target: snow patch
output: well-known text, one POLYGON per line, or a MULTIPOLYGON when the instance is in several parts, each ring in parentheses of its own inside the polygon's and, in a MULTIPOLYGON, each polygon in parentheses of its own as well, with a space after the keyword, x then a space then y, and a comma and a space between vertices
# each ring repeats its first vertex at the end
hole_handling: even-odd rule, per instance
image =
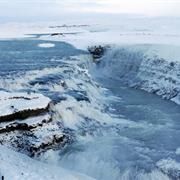
POLYGON ((37 45, 39 46, 37 47, 46 48, 51 48, 55 47, 55 44, 51 43, 42 43, 37 45))
POLYGON ((51 101, 48 97, 43 96, 42 94, 38 94, 32 93, 31 94, 25 93, 13 93, 2 91, 0 91, 0 116, 2 117, 14 114, 18 112, 26 111, 29 110, 46 109, 51 101))

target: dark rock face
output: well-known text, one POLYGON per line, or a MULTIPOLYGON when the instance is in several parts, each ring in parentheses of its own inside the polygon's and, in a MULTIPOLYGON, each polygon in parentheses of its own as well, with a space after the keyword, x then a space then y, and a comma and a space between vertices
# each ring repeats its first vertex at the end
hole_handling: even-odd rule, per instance
POLYGON ((56 36, 60 35, 63 36, 63 33, 52 33, 51 36, 56 36))
POLYGON ((2 144, 12 148, 17 151, 24 153, 30 156, 35 156, 49 149, 53 148, 62 147, 66 144, 71 142, 72 141, 71 134, 63 132, 63 128, 61 124, 53 120, 52 117, 48 111, 46 114, 43 114, 39 116, 30 118, 23 120, 11 121, 13 122, 0 123, 0 144, 2 144))
POLYGON ((56 149, 58 147, 62 147, 66 144, 71 142, 71 138, 67 135, 55 134, 57 135, 54 135, 48 138, 48 140, 43 142, 42 143, 38 145, 34 144, 30 145, 28 151, 29 149, 30 156, 36 156, 41 153, 52 148, 56 149))
POLYGON ((21 111, 15 112, 11 114, 3 116, 0 116, 0 122, 5 122, 14 120, 19 119, 23 120, 24 119, 28 118, 29 117, 36 116, 47 111, 49 106, 49 104, 46 108, 38 109, 31 110, 31 109, 21 111))
POLYGON ((96 60, 101 58, 104 54, 106 50, 106 47, 100 46, 94 46, 92 47, 88 47, 88 50, 91 55, 92 55, 94 60, 96 61, 96 60))
POLYGON ((50 116, 47 118, 42 116, 39 118, 40 120, 38 121, 38 118, 36 122, 30 123, 26 121, 18 121, 1 124, 0 129, 0 134, 9 132, 18 131, 29 131, 38 127, 42 127, 43 125, 51 122, 52 120, 50 116))

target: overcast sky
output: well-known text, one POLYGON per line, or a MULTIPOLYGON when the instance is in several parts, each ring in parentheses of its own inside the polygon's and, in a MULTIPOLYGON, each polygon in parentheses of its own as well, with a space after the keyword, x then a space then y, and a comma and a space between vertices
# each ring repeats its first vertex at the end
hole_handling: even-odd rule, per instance
POLYGON ((64 16, 64 17, 69 15, 73 13, 74 14, 78 14, 83 13, 87 14, 98 13, 112 13, 116 14, 120 13, 135 14, 141 14, 151 16, 180 16, 180 0, 0 0, 0 14, 1 20, 14 19, 27 19, 29 20, 34 18, 39 19, 43 19, 56 18, 64 16))

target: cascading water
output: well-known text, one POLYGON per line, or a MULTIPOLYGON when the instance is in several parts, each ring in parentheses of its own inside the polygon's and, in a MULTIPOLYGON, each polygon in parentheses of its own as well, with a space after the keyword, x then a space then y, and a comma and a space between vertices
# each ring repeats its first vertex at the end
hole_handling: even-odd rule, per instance
MULTIPOLYGON (((147 58, 144 53, 147 47, 145 46, 139 50, 135 49, 129 49, 125 47, 108 52, 99 64, 93 64, 89 55, 82 51, 78 50, 67 44, 55 42, 55 45, 46 50, 38 44, 43 42, 36 40, 28 40, 24 41, 6 42, 10 53, 0 56, 7 57, 7 61, 3 61, 5 67, 1 69, 2 78, 0 81, 0 88, 12 91, 36 91, 50 97, 54 103, 51 108, 54 113, 53 120, 58 121, 63 125, 65 131, 72 133, 73 143, 68 145, 63 149, 57 150, 50 150, 43 154, 38 158, 50 164, 52 164, 85 174, 98 180, 155 180, 178 179, 180 175, 177 167, 180 160, 179 153, 180 139, 180 125, 178 121, 180 117, 180 110, 179 106, 171 102, 163 100, 155 95, 149 94, 142 91, 129 88, 124 85, 130 85, 130 86, 142 84, 142 77, 140 73, 144 62, 147 58), (12 71, 11 62, 12 53, 15 57, 14 59, 16 67, 16 71, 12 71), (30 66, 37 61, 36 66, 30 66), (24 52, 20 53, 23 46, 24 52)), ((4 41, 0 46, 5 47, 4 41)))
MULTIPOLYGON (((103 58, 101 63, 96 65, 91 63, 84 67, 89 69, 90 74, 94 81, 98 82, 100 86, 106 89, 101 93, 102 99, 101 104, 103 104, 102 108, 98 110, 98 115, 89 107, 85 113, 80 112, 77 109, 72 118, 77 117, 81 120, 81 115, 89 118, 84 118, 78 126, 76 130, 77 141, 73 144, 67 147, 62 151, 52 152, 54 151, 47 152, 41 159, 53 162, 68 169, 86 174, 98 180, 110 180, 108 179, 119 180, 123 179, 132 180, 136 179, 139 180, 158 179, 156 180, 179 178, 179 173, 177 169, 173 169, 173 163, 179 163, 179 156, 177 150, 180 143, 179 137, 180 133, 178 120, 180 116, 180 110, 179 106, 173 103, 163 100, 159 97, 139 90, 129 88, 125 86, 139 81, 138 76, 140 66, 146 57, 142 51, 131 51, 124 49, 116 49, 114 54, 111 52, 103 58), (171 167, 168 171, 165 167, 166 159, 171 167)), ((97 95, 92 95, 92 99, 96 99, 97 95)), ((93 102, 97 104, 99 101, 93 102)), ((93 107, 93 103, 89 105, 93 107)))

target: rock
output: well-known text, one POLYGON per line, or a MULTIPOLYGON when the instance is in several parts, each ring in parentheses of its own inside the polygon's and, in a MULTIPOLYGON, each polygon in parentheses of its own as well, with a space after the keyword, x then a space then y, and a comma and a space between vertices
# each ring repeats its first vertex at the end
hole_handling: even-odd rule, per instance
POLYGON ((34 156, 39 154, 49 149, 60 145, 63 146, 71 139, 66 135, 64 134, 53 134, 55 135, 48 136, 44 138, 41 142, 42 143, 36 144, 37 143, 33 144, 32 145, 29 149, 29 151, 31 154, 31 156, 34 156))
POLYGON ((4 127, 1 123, 0 134, 0 144, 7 145, 5 146, 10 147, 19 152, 25 153, 26 154, 30 156, 35 156, 49 149, 58 147, 62 147, 66 144, 71 142, 72 141, 71 134, 69 133, 65 133, 61 124, 57 121, 53 121, 53 120, 50 114, 47 114, 31 118, 21 121, 16 121, 8 124, 4 123, 4 127))
POLYGON ((21 131, 29 131, 38 127, 42 127, 43 125, 52 121, 52 120, 51 116, 47 113, 48 114, 41 115, 36 117, 32 117, 22 121, 23 120, 17 120, 12 122, 8 122, 0 123, 0 134, 14 131, 18 130, 21 131))
POLYGON ((52 33, 51 36, 56 36, 60 35, 63 36, 63 33, 52 33))
POLYGON ((47 112, 49 105, 51 101, 50 99, 40 94, 30 93, 31 94, 25 93, 11 93, 3 91, 0 91, 0 122, 4 122, 11 121, 18 119, 25 119, 29 117, 36 116, 42 113, 47 112))
POLYGON ((92 47, 88 47, 88 50, 91 55, 92 55, 95 62, 98 62, 97 59, 100 59, 104 54, 106 50, 106 48, 102 46, 94 46, 92 47))
POLYGON ((60 81, 62 88, 63 86, 66 90, 68 87, 65 81, 63 80, 60 81))

